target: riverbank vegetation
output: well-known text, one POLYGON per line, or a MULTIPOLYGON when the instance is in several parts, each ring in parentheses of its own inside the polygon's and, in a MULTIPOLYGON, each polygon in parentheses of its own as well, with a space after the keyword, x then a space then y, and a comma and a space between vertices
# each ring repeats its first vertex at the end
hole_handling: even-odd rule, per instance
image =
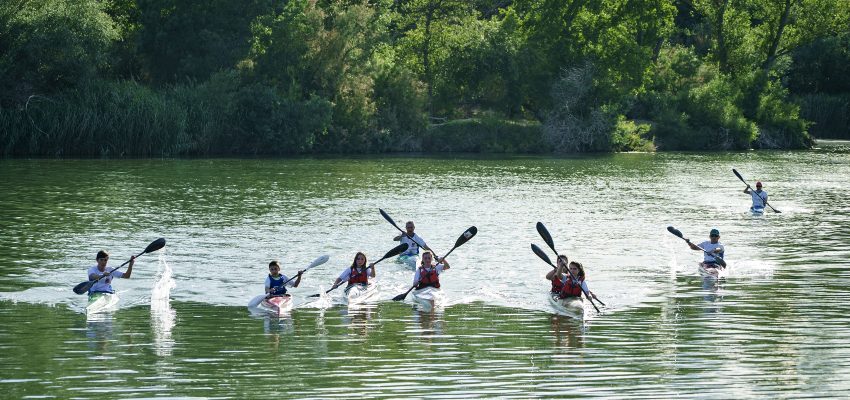
POLYGON ((0 153, 6 156, 194 156, 443 151, 544 153, 676 150, 727 150, 753 148, 807 148, 815 137, 850 139, 850 3, 845 0, 332 0, 245 1, 127 0, 11 0, 0 3, 0 153))

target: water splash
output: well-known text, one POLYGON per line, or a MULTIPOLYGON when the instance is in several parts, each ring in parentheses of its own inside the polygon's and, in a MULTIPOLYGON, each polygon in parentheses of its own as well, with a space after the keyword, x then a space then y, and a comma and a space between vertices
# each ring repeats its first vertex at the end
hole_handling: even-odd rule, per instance
POLYGON ((154 333, 155 349, 157 355, 162 357, 171 355, 173 350, 174 342, 172 338, 172 330, 176 323, 176 311, 170 307, 170 291, 176 287, 176 283, 173 277, 173 272, 166 260, 166 252, 160 252, 158 262, 158 268, 151 292, 151 301, 150 305, 151 313, 151 326, 154 333))

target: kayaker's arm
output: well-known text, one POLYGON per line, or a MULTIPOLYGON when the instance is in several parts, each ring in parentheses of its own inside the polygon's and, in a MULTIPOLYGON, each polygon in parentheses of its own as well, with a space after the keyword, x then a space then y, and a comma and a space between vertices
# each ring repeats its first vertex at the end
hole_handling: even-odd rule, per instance
POLYGON ((135 260, 135 256, 131 256, 131 258, 129 262, 127 270, 123 273, 122 278, 130 278, 135 260))
POLYGON ((445 270, 450 269, 450 266, 448 262, 443 258, 442 258, 438 260, 438 263, 443 265, 443 268, 441 269, 445 270))
POLYGON ((396 236, 392 239, 395 241, 400 241, 403 236, 403 234, 402 236, 401 234, 396 236))
POLYGON ((702 251, 702 249, 688 240, 686 238, 686 241, 689 246, 692 250, 698 251, 702 251))
POLYGON ((554 278, 556 271, 557 270, 553 269, 547 273, 546 276, 546 280, 550 281, 554 278))
POLYGON ((339 286, 342 281, 340 278, 337 278, 332 286, 332 287, 336 287, 339 286))
POLYGON ((371 268, 371 271, 369 276, 373 278, 376 277, 375 265, 376 264, 372 263, 368 265, 367 269, 371 268))
POLYGON ((299 285, 304 271, 302 270, 298 272, 296 278, 292 287, 298 287, 298 285, 299 285))
POLYGON ((750 188, 748 187, 746 187, 743 191, 743 193, 750 194, 751 194, 750 188))

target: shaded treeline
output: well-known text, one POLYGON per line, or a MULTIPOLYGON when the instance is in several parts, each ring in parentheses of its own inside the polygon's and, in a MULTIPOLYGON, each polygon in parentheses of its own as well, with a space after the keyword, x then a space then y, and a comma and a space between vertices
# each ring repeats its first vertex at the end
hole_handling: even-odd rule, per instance
POLYGON ((358 1, 306 0, 187 1, 180 0, 7 0, 0 4, 0 151, 6 156, 159 156, 270 155, 331 152, 356 153, 399 151, 564 152, 691 149, 798 148, 810 146, 811 137, 850 137, 850 2, 844 0, 386 0, 358 1))

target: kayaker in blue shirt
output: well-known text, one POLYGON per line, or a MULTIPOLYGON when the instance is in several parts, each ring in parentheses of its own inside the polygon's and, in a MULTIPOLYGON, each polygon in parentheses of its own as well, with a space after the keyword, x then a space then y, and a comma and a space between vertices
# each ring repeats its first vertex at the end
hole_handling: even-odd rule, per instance
POLYGON ((114 293, 111 283, 114 278, 130 278, 134 264, 135 256, 131 257, 126 271, 115 271, 115 268, 108 268, 107 263, 110 255, 104 250, 99 250, 96 256, 97 265, 90 267, 88 271, 88 280, 98 280, 89 290, 89 294, 100 292, 110 293, 114 293))
POLYGON ((288 277, 280 273, 280 266, 279 261, 275 260, 269 263, 269 274, 265 281, 265 291, 268 297, 282 296, 286 295, 287 289, 283 286, 296 287, 300 284, 300 282, 304 270, 298 272, 294 281, 289 281, 288 277), (284 285, 288 280, 289 282, 284 285))
POLYGON ((720 238, 720 233, 718 229, 711 229, 709 239, 709 241, 705 241, 697 245, 694 244, 688 240, 687 242, 691 249, 697 251, 705 251, 703 264, 707 267, 720 268, 714 255, 720 258, 723 258, 725 250, 724 246, 719 242, 720 238))
POLYGON ((766 190, 762 190, 762 182, 757 181, 755 185, 756 187, 755 191, 751 191, 749 187, 745 188, 743 192, 751 195, 752 199, 752 204, 751 209, 757 209, 755 208, 761 209, 765 208, 766 204, 768 200, 768 194, 766 190))

